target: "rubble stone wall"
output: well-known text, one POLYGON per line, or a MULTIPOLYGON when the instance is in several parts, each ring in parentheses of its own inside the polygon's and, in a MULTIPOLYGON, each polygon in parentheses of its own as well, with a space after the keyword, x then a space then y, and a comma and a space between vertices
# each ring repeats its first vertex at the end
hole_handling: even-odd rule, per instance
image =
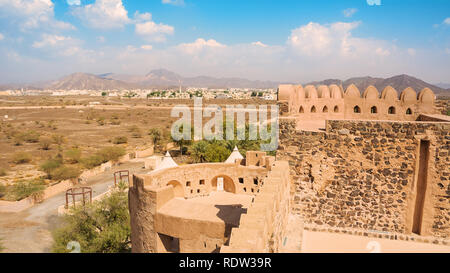
POLYGON ((421 140, 430 141, 427 181, 423 214, 421 235, 427 236, 446 237, 450 236, 450 168, 449 164, 450 123, 340 120, 327 121, 326 132, 312 132, 296 130, 293 119, 280 119, 280 148, 277 153, 277 160, 289 161, 291 173, 295 179, 291 189, 292 212, 303 216, 306 223, 342 228, 352 228, 411 234, 416 196, 420 146, 421 140))

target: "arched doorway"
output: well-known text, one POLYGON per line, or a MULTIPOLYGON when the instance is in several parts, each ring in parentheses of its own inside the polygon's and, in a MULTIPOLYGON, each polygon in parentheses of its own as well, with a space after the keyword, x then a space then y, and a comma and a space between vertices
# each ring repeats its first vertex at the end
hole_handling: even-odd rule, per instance
POLYGON ((184 189, 182 185, 179 181, 173 180, 169 182, 168 181, 167 186, 173 186, 175 195, 175 197, 180 197, 185 198, 184 189))
POLYGON ((395 107, 391 106, 390 108, 389 106, 388 113, 389 114, 391 115, 396 114, 396 110, 395 107))
POLYGON ((328 107, 326 106, 325 105, 322 112, 324 113, 328 113, 328 107))
POLYGON ((218 175, 211 180, 212 191, 223 191, 232 193, 236 193, 236 188, 234 182, 229 176, 225 175, 218 175))

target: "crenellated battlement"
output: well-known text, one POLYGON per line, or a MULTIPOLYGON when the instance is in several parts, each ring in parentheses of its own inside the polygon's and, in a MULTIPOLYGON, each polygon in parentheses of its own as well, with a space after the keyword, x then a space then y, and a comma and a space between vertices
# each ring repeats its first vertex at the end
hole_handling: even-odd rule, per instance
POLYGON ((280 105, 282 115, 294 116, 300 120, 350 119, 387 120, 407 120, 411 121, 416 120, 420 114, 435 114, 436 110, 434 106, 435 102, 435 95, 431 89, 425 88, 418 93, 413 88, 409 87, 404 90, 400 93, 392 87, 388 86, 380 93, 378 89, 372 85, 367 87, 362 93, 353 83, 344 90, 341 86, 333 85, 328 86, 324 85, 318 86, 308 85, 304 87, 301 85, 280 85, 278 89, 278 101, 280 105))

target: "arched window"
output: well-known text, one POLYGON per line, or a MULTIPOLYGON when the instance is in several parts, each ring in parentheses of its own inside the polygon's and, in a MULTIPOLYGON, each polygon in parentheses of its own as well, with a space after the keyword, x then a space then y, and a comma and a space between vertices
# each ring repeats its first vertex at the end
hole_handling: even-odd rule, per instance
POLYGON ((314 105, 311 109, 311 113, 316 113, 316 108, 314 105))
POLYGON ((406 115, 412 115, 412 111, 409 107, 406 112, 406 115))
POLYGON ((395 107, 391 106, 390 108, 389 106, 388 113, 389 114, 396 114, 396 110, 395 107))
POLYGON ((371 107, 371 112, 372 114, 376 114, 377 112, 377 108, 378 107, 375 106, 371 107))
POLYGON ((324 113, 328 113, 328 107, 326 106, 325 105, 322 112, 324 113))
POLYGON ((354 113, 361 113, 361 110, 359 106, 355 106, 354 109, 354 113))
POLYGON ((334 107, 334 112, 337 113, 339 112, 339 107, 337 106, 334 107))
POLYGON ((301 106, 299 110, 299 113, 304 113, 304 110, 302 106, 301 106))

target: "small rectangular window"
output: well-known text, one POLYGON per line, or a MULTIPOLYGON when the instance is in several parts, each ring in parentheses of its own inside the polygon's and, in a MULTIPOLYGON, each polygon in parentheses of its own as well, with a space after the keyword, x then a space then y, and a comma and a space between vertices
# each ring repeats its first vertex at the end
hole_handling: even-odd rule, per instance
POLYGON ((258 180, 259 179, 255 178, 252 180, 254 181, 254 185, 258 185, 258 180))
POLYGON ((191 186, 191 182, 189 181, 187 181, 186 184, 187 187, 190 187, 191 186))
POLYGON ((200 185, 204 185, 205 184, 205 180, 200 180, 199 183, 200 185))
POLYGON ((244 178, 239 178, 239 183, 243 184, 244 182, 244 178))

